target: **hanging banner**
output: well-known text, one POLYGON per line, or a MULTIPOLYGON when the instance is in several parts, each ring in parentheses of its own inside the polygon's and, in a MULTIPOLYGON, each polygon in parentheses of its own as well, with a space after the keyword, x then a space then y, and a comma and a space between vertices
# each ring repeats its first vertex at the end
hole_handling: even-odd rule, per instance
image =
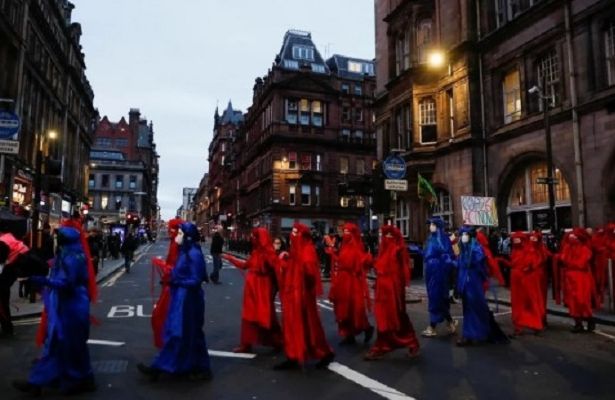
POLYGON ((491 226, 498 226, 498 219, 495 198, 490 197, 461 196, 461 202, 463 221, 464 225, 491 226))

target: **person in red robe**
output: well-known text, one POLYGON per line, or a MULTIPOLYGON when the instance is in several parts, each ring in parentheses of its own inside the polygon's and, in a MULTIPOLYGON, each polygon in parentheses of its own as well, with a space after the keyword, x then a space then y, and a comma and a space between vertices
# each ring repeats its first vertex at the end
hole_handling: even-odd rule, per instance
POLYGON ((489 240, 482 230, 478 230, 476 233, 476 239, 482 248, 486 258, 487 269, 488 273, 489 279, 484 281, 484 287, 486 292, 491 286, 495 291, 495 284, 501 286, 505 286, 505 281, 500 268, 499 263, 500 259, 495 257, 491 251, 489 244, 489 240))
POLYGON ((510 280, 512 320, 515 336, 521 335, 524 328, 533 330, 537 333, 543 330, 546 312, 545 290, 546 268, 548 260, 548 254, 543 250, 540 232, 534 232, 528 235, 522 232, 514 232, 511 236, 512 249, 510 263, 506 262, 511 269, 510 280))
POLYGON ((240 344, 232 352, 241 353, 250 352, 253 345, 259 344, 281 350, 282 342, 281 329, 276 316, 274 300, 277 291, 276 270, 278 263, 278 257, 275 252, 269 233, 263 228, 254 228, 251 235, 252 251, 246 262, 226 253, 222 257, 241 269, 247 271, 245 282, 242 312, 240 344))
POLYGON ((377 329, 377 338, 375 343, 364 357, 367 360, 376 360, 381 358, 387 353, 399 348, 407 348, 409 356, 414 357, 419 354, 419 344, 412 324, 406 311, 405 293, 405 287, 410 285, 411 271, 411 261, 400 231, 396 227, 388 225, 381 228, 382 236, 378 256, 374 265, 377 275, 374 311, 377 329))
POLYGON ((575 228, 564 236, 560 253, 555 256, 553 264, 557 290, 555 294, 557 303, 561 303, 560 288, 563 293, 563 302, 568 307, 570 316, 574 319, 575 325, 572 329, 573 333, 584 332, 583 321, 587 321, 587 330, 591 332, 596 328, 593 319, 593 302, 595 294, 595 287, 591 269, 592 254, 589 235, 583 228, 575 228))
POLYGON ((163 349, 164 326, 168 313, 171 296, 171 288, 169 284, 171 273, 177 261, 179 254, 179 246, 175 241, 180 225, 184 222, 181 218, 177 217, 169 221, 167 230, 170 242, 166 258, 164 261, 160 258, 153 258, 152 263, 158 273, 162 287, 159 297, 154 306, 152 313, 151 322, 153 333, 155 348, 163 349))
POLYGON ((334 353, 326 340, 317 305, 316 298, 322 294, 322 288, 320 276, 320 263, 311 236, 309 228, 303 224, 295 223, 290 236, 290 251, 288 257, 282 261, 280 298, 282 306, 282 319, 283 345, 287 360, 273 367, 276 369, 296 369, 310 359, 318 359, 317 368, 326 368, 334 358, 334 353))
POLYGON ((606 290, 608 282, 608 262, 610 255, 610 250, 608 244, 608 238, 607 234, 608 230, 606 227, 600 227, 592 234, 590 242, 593 254, 592 271, 595 283, 595 290, 597 306, 598 308, 602 307, 604 300, 604 294, 606 290))
POLYGON ((370 254, 365 251, 358 226, 347 222, 343 227, 342 243, 338 254, 334 259, 333 270, 329 298, 333 305, 339 334, 343 339, 340 345, 356 343, 355 336, 364 332, 364 342, 368 343, 372 338, 374 330, 367 317, 367 312, 370 308, 369 290, 367 282, 367 271, 371 268, 372 258, 370 254))

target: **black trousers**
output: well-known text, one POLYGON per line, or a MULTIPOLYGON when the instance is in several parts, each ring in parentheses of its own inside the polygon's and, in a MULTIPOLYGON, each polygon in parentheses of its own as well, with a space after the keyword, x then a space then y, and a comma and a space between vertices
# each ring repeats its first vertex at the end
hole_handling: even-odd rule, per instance
POLYGON ((13 325, 11 320, 10 299, 11 286, 13 285, 17 278, 16 274, 13 268, 9 267, 5 267, 0 277, 0 326, 3 333, 12 334, 13 332, 13 325))

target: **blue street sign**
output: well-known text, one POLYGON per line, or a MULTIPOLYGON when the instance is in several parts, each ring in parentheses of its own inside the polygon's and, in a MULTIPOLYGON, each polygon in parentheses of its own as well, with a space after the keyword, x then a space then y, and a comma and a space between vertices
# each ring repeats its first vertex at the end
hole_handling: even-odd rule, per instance
POLYGON ((0 139, 8 139, 17 134, 20 128, 21 121, 19 117, 14 113, 10 111, 0 111, 0 139))
POLYGON ((406 165, 405 160, 401 157, 397 155, 390 155, 384 160, 383 165, 383 171, 385 175, 388 179, 404 179, 406 175, 406 165))

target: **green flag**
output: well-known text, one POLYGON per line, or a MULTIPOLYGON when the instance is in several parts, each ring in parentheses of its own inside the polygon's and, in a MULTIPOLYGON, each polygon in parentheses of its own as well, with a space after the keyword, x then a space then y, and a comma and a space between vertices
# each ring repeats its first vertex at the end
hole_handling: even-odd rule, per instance
POLYGON ((437 202, 437 196, 435 191, 429 181, 422 177, 420 173, 418 175, 418 180, 417 191, 419 199, 425 199, 428 203, 433 203, 437 202))

